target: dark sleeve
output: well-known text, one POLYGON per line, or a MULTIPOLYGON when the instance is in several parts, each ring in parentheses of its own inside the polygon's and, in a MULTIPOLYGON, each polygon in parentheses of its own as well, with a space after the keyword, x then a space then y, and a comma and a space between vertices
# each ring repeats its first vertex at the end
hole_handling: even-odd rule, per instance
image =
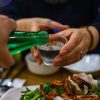
POLYGON ((32 0, 12 0, 10 4, 4 7, 0 8, 0 14, 3 14, 9 16, 10 18, 17 19, 22 18, 26 18, 31 16, 30 13, 31 15, 30 10, 31 12, 30 5, 31 4, 30 1, 32 0))
POLYGON ((97 31, 98 29, 99 35, 99 42, 96 48, 91 52, 89 53, 99 53, 100 55, 100 0, 94 0, 94 4, 95 12, 95 16, 94 21, 89 25, 96 27, 97 31))
POLYGON ((98 30, 100 34, 100 0, 94 0, 94 6, 95 14, 94 21, 89 25, 95 26, 98 30))

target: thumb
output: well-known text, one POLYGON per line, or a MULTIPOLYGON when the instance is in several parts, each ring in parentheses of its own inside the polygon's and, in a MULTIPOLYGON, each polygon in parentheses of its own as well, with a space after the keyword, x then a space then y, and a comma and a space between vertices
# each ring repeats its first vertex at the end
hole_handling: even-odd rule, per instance
MULTIPOLYGON (((63 51, 64 53, 67 49, 67 47, 68 43, 67 43, 60 49, 60 52, 61 56, 63 51)), ((65 34, 65 36, 64 36, 67 40, 67 42, 69 41, 71 36, 73 32, 68 32, 70 33, 65 34)))

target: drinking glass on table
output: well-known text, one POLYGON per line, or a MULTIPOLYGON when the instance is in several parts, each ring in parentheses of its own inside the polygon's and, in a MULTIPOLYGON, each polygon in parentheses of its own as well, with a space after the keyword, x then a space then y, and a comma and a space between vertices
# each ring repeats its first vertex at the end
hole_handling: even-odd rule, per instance
POLYGON ((64 46, 64 45, 67 41, 68 40, 64 37, 60 35, 58 35, 50 34, 49 37, 49 42, 46 44, 39 46, 38 47, 42 57, 43 61, 44 64, 50 66, 54 65, 53 64, 52 62, 55 57, 59 54, 59 51, 62 46, 64 46))

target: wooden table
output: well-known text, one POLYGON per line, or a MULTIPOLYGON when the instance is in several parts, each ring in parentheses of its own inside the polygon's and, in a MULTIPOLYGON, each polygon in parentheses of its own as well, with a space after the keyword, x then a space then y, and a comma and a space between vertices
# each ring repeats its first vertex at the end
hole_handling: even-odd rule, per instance
MULTIPOLYGON (((21 62, 20 62, 18 66, 16 66, 16 67, 11 74, 9 78, 12 78, 18 71, 21 67, 25 66, 25 68, 22 72, 22 73, 18 75, 18 78, 23 79, 27 80, 25 81, 27 82, 23 85, 26 86, 37 85, 43 82, 48 82, 46 81, 51 82, 54 80, 62 80, 68 77, 68 75, 73 74, 71 73, 65 69, 63 69, 63 68, 56 73, 52 75, 44 76, 42 76, 36 75, 30 72, 27 67, 25 63, 21 62)), ((7 71, 7 70, 2 74, 4 75, 7 71)))
MULTIPOLYGON (((27 67, 25 63, 21 62, 20 62, 16 68, 14 69, 9 78, 12 78, 22 66, 25 66, 25 68, 19 76, 18 74, 18 78, 25 79, 26 81, 25 86, 40 84, 42 82, 50 81, 48 82, 50 82, 54 80, 62 80, 66 78, 66 77, 71 73, 66 70, 67 69, 62 69, 56 73, 52 75, 46 75, 44 76, 36 75, 30 72, 27 67)), ((4 74, 3 72, 3 76, 6 72, 6 70, 4 74)))

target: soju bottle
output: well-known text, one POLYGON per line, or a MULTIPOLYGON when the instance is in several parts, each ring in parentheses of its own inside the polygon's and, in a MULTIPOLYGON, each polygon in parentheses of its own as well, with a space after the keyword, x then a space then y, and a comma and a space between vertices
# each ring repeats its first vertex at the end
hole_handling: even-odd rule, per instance
POLYGON ((48 42, 48 32, 47 31, 33 32, 22 32, 18 31, 20 32, 17 31, 15 32, 11 34, 10 33, 8 44, 8 48, 10 51, 12 55, 14 55, 18 53, 33 47, 34 46, 45 44, 48 42))

